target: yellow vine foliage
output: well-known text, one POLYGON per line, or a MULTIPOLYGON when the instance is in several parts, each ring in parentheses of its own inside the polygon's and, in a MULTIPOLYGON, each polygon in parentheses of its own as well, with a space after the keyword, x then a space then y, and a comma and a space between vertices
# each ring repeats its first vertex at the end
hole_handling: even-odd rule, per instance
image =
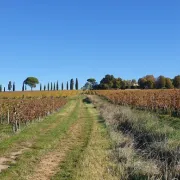
POLYGON ((140 109, 144 109, 156 111, 162 111, 169 114, 174 113, 176 113, 179 117, 180 113, 180 91, 179 89, 175 89, 169 90, 161 89, 163 90, 99 90, 86 92, 89 94, 96 94, 102 96, 103 96, 113 103, 121 105, 126 105, 134 107, 140 109))
POLYGON ((26 97, 24 98, 29 97, 64 97, 75 96, 81 93, 81 91, 71 90, 64 90, 62 91, 25 91, 9 92, 1 92, 0 94, 0 98, 19 98, 26 97))

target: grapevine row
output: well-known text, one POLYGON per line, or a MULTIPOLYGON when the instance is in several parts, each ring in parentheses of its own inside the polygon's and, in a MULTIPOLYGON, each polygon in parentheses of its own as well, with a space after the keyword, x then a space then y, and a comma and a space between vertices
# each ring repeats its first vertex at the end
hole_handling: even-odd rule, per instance
POLYGON ((12 99, 0 100, 0 119, 1 123, 8 123, 15 124, 26 123, 36 119, 39 119, 48 115, 55 111, 56 111, 66 104, 66 99, 64 98, 58 98, 50 97, 46 97, 46 98, 26 99, 12 99))
POLYGON ((155 111, 166 113, 172 115, 180 116, 180 90, 176 89, 172 90, 100 90, 88 92, 92 94, 96 94, 102 96, 106 98, 113 103, 121 105, 126 105, 140 109, 150 110, 155 111))

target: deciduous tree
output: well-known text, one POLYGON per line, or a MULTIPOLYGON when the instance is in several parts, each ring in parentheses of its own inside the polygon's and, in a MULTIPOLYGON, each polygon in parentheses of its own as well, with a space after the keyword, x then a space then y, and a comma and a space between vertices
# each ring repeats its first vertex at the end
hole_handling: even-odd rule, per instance
POLYGON ((145 89, 151 89, 155 88, 155 84, 156 80, 154 76, 152 75, 146 75, 145 77, 141 78, 138 80, 138 85, 139 83, 140 88, 145 89))
POLYGON ((166 83, 165 87, 168 89, 170 89, 174 88, 173 84, 170 78, 166 78, 166 83))
POLYGON ((180 90, 180 75, 176 76, 175 76, 173 80, 173 84, 175 88, 179 88, 180 90))
POLYGON ((122 84, 122 79, 120 78, 114 78, 113 83, 113 88, 118 89, 120 89, 122 84))
POLYGON ((156 88, 160 89, 165 88, 166 84, 166 78, 163 76, 159 76, 156 81, 156 88))
POLYGON ((109 75, 109 74, 105 76, 100 82, 100 87, 103 89, 109 89, 113 88, 113 84, 115 84, 113 82, 115 78, 114 77, 113 75, 109 75))

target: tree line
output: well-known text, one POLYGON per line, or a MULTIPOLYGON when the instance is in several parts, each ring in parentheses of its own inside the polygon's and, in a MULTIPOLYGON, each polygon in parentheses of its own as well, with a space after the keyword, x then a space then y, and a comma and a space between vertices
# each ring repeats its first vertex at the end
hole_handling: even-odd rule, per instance
MULTIPOLYGON (((37 85, 40 84, 39 89, 41 91, 46 91, 47 89, 47 91, 64 90, 65 88, 64 83, 59 84, 59 82, 58 81, 53 83, 54 82, 47 83, 47 85, 41 85, 43 84, 38 82, 40 81, 35 77, 30 77, 26 78, 23 82, 22 89, 22 91, 26 91, 27 90, 27 86, 29 86, 31 89, 32 92, 33 88, 36 88, 37 85)), ((66 90, 75 90, 73 89, 78 90, 79 88, 79 83, 77 77, 74 83, 74 79, 73 78, 69 81, 71 82, 67 81, 66 86, 66 90)), ((12 81, 9 81, 8 85, 7 87, 8 91, 16 91, 16 87, 15 82, 13 84, 12 81)), ((5 93, 6 89, 6 88, 1 85, 0 86, 0 92, 4 91, 5 93)))
POLYGON ((100 82, 99 85, 94 78, 92 78, 88 79, 86 83, 82 88, 83 90, 90 89, 171 89, 176 88, 180 89, 180 75, 175 76, 173 79, 163 76, 162 75, 156 78, 152 75, 147 75, 143 77, 138 79, 138 82, 136 79, 128 80, 123 80, 123 79, 119 77, 117 78, 112 75, 107 74, 100 82))

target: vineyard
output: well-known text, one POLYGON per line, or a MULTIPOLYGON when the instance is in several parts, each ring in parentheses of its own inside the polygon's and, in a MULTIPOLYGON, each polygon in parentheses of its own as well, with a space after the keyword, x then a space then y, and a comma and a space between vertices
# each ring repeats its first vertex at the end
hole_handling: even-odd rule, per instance
POLYGON ((44 91, 0 93, 0 179, 6 180, 15 179, 66 179, 82 180, 87 179, 91 180, 103 178, 108 180, 129 179, 152 179, 156 180, 180 178, 180 163, 179 150, 180 144, 179 121, 179 117, 160 116, 155 113, 149 113, 145 111, 140 111, 132 108, 144 109, 158 111, 163 111, 172 115, 175 113, 179 116, 180 112, 180 90, 98 90, 94 91, 44 91), (111 172, 106 170, 111 168, 111 172))
POLYGON ((35 98, 27 99, 29 98, 19 99, 1 99, 0 102, 0 118, 1 124, 12 124, 13 126, 13 130, 16 131, 20 129, 20 125, 21 123, 26 124, 32 121, 33 120, 40 119, 50 114, 55 111, 59 110, 61 107, 65 105, 67 100, 65 98, 59 97, 56 98, 52 97, 46 97, 42 98, 35 98))
POLYGON ((0 99, 1 107, 0 105, 1 112, 0 114, 3 125, 0 124, 0 179, 6 180, 13 179, 27 179, 31 180, 46 179, 70 179, 79 180, 90 179, 88 180, 98 179, 103 176, 106 180, 111 180, 113 177, 106 171, 108 162, 108 158, 106 148, 110 146, 110 140, 104 127, 98 123, 99 117, 95 108, 90 104, 86 103, 84 96, 77 96, 72 98, 55 97, 35 98, 11 99, 0 99), (5 130, 7 126, 11 129, 7 123, 16 124, 19 129, 19 123, 23 123, 32 122, 22 128, 22 130, 17 133, 7 133, 5 130), (43 118, 45 116, 55 111, 55 110, 59 110, 50 116, 43 118), (34 120, 41 118, 41 121, 34 121, 34 120), (84 166, 84 162, 89 163, 84 166), (64 108, 60 108, 65 104, 64 108), (97 168, 90 168, 94 166, 97 168))
POLYGON ((20 92, 22 91, 16 92, 0 92, 0 98, 6 99, 9 98, 22 98, 26 97, 24 98, 39 97, 66 97, 78 95, 81 91, 71 90, 64 90, 62 91, 26 91, 20 92))
POLYGON ((126 105, 140 109, 148 110, 152 110, 152 111, 165 113, 171 115, 180 116, 180 90, 99 90, 95 91, 89 91, 88 94, 96 94, 100 96, 102 96, 106 98, 113 103, 121 105, 126 105))
POLYGON ((62 106, 66 104, 67 100, 64 98, 78 95, 81 91, 69 91, 63 90, 65 91, 35 91, 13 92, 1 92, 0 95, 0 123, 3 124, 12 124, 13 130, 15 132, 20 129, 20 124, 26 124, 30 122, 35 120, 40 119, 50 114, 55 111, 59 110, 62 106))

